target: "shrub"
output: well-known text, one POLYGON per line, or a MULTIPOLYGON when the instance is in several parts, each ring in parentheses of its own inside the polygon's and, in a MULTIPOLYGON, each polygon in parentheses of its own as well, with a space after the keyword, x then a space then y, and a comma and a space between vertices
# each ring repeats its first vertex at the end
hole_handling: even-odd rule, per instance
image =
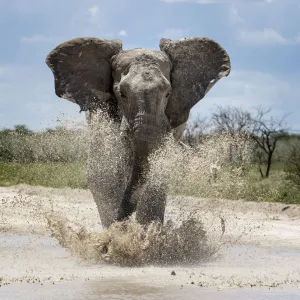
POLYGON ((299 189, 300 187, 300 142, 297 142, 292 145, 290 150, 289 155, 287 162, 285 166, 285 171, 287 175, 287 179, 288 179, 294 183, 299 189))

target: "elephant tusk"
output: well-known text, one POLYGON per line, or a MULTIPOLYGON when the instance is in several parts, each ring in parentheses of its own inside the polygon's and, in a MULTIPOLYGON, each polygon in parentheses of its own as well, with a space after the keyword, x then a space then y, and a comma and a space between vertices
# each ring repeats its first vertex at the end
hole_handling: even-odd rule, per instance
POLYGON ((178 142, 187 149, 191 149, 192 148, 181 141, 178 142))

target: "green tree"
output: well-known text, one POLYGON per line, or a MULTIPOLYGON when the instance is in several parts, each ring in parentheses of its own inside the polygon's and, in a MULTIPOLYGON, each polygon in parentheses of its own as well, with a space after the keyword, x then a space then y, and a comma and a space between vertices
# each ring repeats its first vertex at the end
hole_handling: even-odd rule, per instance
POLYGON ((15 133, 23 135, 28 135, 34 133, 29 129, 28 129, 26 125, 20 124, 22 125, 15 125, 14 129, 15 133))

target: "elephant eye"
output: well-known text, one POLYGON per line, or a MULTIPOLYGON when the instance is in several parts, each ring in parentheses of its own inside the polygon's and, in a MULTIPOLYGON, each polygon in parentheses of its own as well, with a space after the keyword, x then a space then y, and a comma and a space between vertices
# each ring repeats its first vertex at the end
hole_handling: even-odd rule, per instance
POLYGON ((168 98, 169 98, 170 94, 170 92, 168 92, 165 97, 168 98))
POLYGON ((126 99, 127 97, 124 92, 121 91, 120 94, 121 98, 126 99))

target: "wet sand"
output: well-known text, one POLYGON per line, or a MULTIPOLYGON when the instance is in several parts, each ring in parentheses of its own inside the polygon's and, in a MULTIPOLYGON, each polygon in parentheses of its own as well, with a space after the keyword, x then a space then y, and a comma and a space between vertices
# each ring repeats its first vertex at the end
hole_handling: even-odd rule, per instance
POLYGON ((210 243, 219 246, 219 251, 210 258, 193 265, 170 265, 166 266, 152 265, 137 267, 122 267, 103 262, 92 262, 70 253, 69 249, 63 247, 53 235, 46 218, 49 214, 67 217, 66 227, 75 230, 81 224, 95 232, 102 231, 95 205, 89 191, 64 189, 63 190, 34 187, 20 186, 0 189, 1 210, 0 215, 0 251, 1 255, 0 268, 0 299, 83 299, 201 299, 227 299, 298 299, 300 294, 300 206, 266 203, 255 203, 239 201, 230 201, 219 199, 199 199, 183 197, 169 197, 167 207, 166 218, 179 222, 191 216, 202 220, 210 243))

